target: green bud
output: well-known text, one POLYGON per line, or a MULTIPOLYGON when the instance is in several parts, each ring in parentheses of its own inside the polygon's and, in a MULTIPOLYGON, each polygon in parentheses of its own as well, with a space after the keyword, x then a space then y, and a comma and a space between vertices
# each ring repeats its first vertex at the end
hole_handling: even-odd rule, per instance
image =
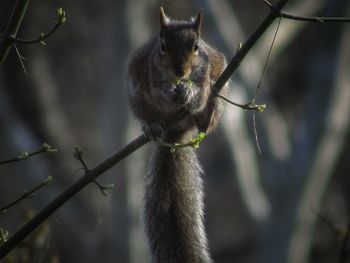
POLYGON ((57 15, 59 23, 63 24, 64 23, 66 22, 65 11, 64 12, 63 7, 62 9, 61 7, 57 9, 57 15))
POLYGON ((53 148, 52 146, 46 143, 42 143, 44 144, 42 146, 46 153, 47 152, 54 153, 58 152, 58 149, 53 148))
POLYGON ((191 139, 191 144, 193 145, 191 145, 194 149, 198 149, 200 147, 200 143, 203 141, 207 134, 204 132, 200 132, 197 136, 191 139))
POLYGON ((8 231, 1 228, 0 229, 0 244, 2 244, 7 241, 9 233, 8 231))
POLYGON ((28 158, 29 157, 29 153, 28 152, 24 152, 22 153, 17 157, 21 160, 24 160, 28 158))
POLYGON ((45 185, 48 185, 52 183, 53 179, 53 177, 52 176, 48 176, 48 178, 43 181, 44 186, 45 185))
POLYGON ((192 87, 193 89, 193 83, 191 79, 189 79, 188 81, 187 79, 187 83, 191 89, 192 87))
POLYGON ((257 105, 257 109, 260 113, 264 112, 264 111, 266 108, 266 104, 259 104, 261 105, 257 105))

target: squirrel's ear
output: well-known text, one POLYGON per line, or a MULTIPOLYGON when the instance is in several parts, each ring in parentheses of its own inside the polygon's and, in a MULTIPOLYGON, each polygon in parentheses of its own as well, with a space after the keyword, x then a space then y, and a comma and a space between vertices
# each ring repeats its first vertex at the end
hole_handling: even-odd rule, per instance
POLYGON ((201 27, 202 17, 202 11, 199 11, 193 23, 195 31, 199 37, 200 34, 201 27))
POLYGON ((161 30, 165 29, 168 25, 169 20, 166 16, 164 12, 163 7, 160 7, 160 20, 161 30))

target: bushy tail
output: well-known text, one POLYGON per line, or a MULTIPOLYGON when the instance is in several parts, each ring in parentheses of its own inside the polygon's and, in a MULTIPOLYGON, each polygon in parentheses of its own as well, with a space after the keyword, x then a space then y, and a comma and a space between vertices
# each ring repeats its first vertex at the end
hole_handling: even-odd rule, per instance
POLYGON ((211 262, 207 248, 207 243, 203 223, 203 185, 201 176, 202 172, 196 155, 193 149, 189 147, 178 149, 172 154, 169 148, 157 145, 153 151, 146 180, 145 212, 144 216, 146 232, 148 238, 153 259, 152 263, 207 263, 211 262))

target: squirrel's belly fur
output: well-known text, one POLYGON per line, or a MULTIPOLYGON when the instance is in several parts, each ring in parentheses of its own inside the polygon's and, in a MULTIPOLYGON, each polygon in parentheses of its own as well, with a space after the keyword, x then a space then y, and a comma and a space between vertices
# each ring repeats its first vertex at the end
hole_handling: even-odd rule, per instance
POLYGON ((203 185, 201 176, 202 171, 193 148, 189 147, 178 149, 172 154, 169 149, 170 148, 156 145, 153 150, 146 180, 145 212, 144 213, 145 226, 153 258, 153 263, 207 263, 211 262, 207 248, 207 243, 203 223, 203 185))

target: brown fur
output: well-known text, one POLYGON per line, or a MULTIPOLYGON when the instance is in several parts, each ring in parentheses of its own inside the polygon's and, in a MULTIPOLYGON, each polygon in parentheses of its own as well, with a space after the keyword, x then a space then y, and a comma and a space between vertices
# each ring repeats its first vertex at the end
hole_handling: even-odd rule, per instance
MULTIPOLYGON (((216 127, 222 110, 222 104, 212 96, 212 84, 218 79, 226 64, 224 56, 210 46, 200 38, 200 28, 202 16, 200 12, 194 21, 172 21, 166 18, 161 8, 160 18, 161 28, 160 33, 135 52, 129 64, 129 103, 135 115, 141 122, 146 133, 153 138, 162 137, 168 143, 179 143, 188 141, 188 134, 196 129, 200 131, 210 132, 216 127), (185 107, 192 113, 173 128, 165 132, 164 123, 173 118, 182 107, 185 107)), ((203 189, 201 175, 201 169, 195 153, 192 148, 177 149, 175 153, 170 153, 170 149, 162 146, 156 145, 151 158, 146 180, 145 212, 144 216, 146 232, 149 242, 154 263, 204 263, 211 262, 207 248, 207 242, 203 225, 203 189)))

